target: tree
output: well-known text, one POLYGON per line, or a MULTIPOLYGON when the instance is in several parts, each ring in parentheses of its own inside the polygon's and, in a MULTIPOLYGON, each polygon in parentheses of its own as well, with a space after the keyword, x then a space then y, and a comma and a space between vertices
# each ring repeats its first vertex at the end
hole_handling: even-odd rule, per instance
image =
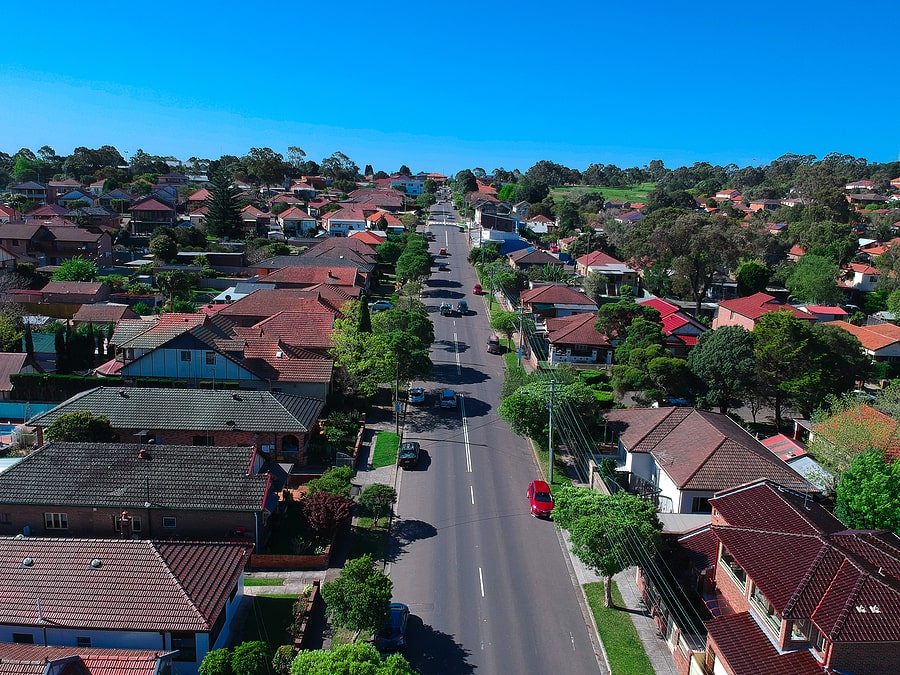
POLYGON ((695 376, 706 385, 706 393, 702 400, 703 405, 718 407, 720 413, 726 415, 733 402, 753 385, 755 373, 754 345, 752 333, 739 326, 724 326, 713 331, 708 331, 700 335, 696 345, 688 356, 688 363, 695 376))
POLYGON ((375 483, 367 486, 360 495, 359 502, 361 506, 373 514, 374 522, 377 527, 379 516, 386 510, 390 511, 390 507, 397 501, 397 491, 392 487, 388 485, 379 483, 375 483))
POLYGON ((285 165, 283 156, 269 148, 252 148, 244 159, 244 163, 251 175, 256 177, 266 188, 268 194, 270 185, 282 183, 285 173, 285 165))
POLYGON ((149 245, 149 249, 157 261, 163 264, 167 264, 171 262, 176 258, 178 250, 178 246, 176 242, 172 237, 165 235, 158 235, 151 238, 149 245))
POLYGON ((828 304, 840 302, 844 295, 837 285, 840 270, 837 265, 828 258, 810 253, 806 253, 797 261, 785 282, 785 286, 790 292, 792 299, 801 302, 821 304, 828 304))
POLYGON ((231 663, 232 655, 228 648, 220 648, 208 652, 201 662, 198 671, 199 675, 233 675, 231 663))
POLYGON ((97 267, 95 263, 80 256, 76 256, 63 262, 61 266, 53 272, 52 281, 71 282, 86 282, 93 281, 97 275, 97 267))
POLYGON ((351 181, 356 181, 359 177, 359 167, 348 156, 341 152, 335 152, 329 157, 322 160, 321 165, 321 171, 324 176, 330 177, 334 180, 351 181))
POLYGON ((210 194, 205 203, 207 207, 207 214, 204 222, 207 232, 213 236, 229 239, 236 239, 241 236, 243 227, 239 197, 241 191, 233 184, 230 169, 224 166, 211 176, 210 194))
POLYGON ((314 537, 320 541, 330 541, 333 537, 339 526, 351 516, 355 502, 347 496, 333 494, 323 491, 318 491, 305 497, 301 502, 301 507, 304 519, 314 537))
POLYGON ((61 415, 45 430, 45 436, 48 440, 68 442, 111 442, 115 439, 109 419, 101 415, 96 416, 88 411, 75 411, 61 415))
POLYGON ((383 659, 372 643, 353 642, 355 643, 341 645, 328 650, 301 650, 291 666, 290 675, 416 675, 416 672, 401 654, 395 653, 383 659))
POLYGON ((610 496, 590 489, 567 486, 559 489, 556 495, 553 516, 557 525, 569 531, 573 553, 589 567, 605 577, 605 605, 612 608, 611 582, 613 576, 631 565, 645 564, 654 556, 660 540, 661 528, 653 502, 620 491, 610 496))
POLYGON ((882 449, 870 448, 855 455, 848 468, 841 476, 836 488, 836 502, 835 515, 850 528, 857 529, 890 530, 900 535, 900 461, 888 459, 882 449))
POLYGON ((820 386, 822 381, 821 352, 814 348, 815 339, 808 322, 793 316, 789 311, 782 310, 768 313, 758 319, 753 331, 756 375, 760 393, 772 402, 776 428, 781 429, 782 413, 786 403, 802 404, 822 399, 820 386))
POLYGON ((267 643, 263 641, 251 641, 241 643, 234 647, 231 660, 232 672, 236 675, 269 675, 269 667, 272 656, 267 643))
POLYGON ((736 272, 735 276, 737 283, 737 292, 740 297, 745 297, 764 290, 768 284, 772 274, 768 267, 765 263, 759 260, 751 259, 741 263, 736 272))
POLYGON ((642 318, 659 324, 661 317, 659 311, 650 306, 637 303, 630 299, 624 299, 614 303, 607 303, 600 307, 595 325, 595 329, 600 333, 607 336, 611 340, 623 340, 626 336, 626 330, 636 318, 642 318))
POLYGON ((199 280, 196 274, 187 272, 180 270, 176 270, 171 272, 163 272, 156 275, 155 280, 156 285, 166 297, 166 309, 173 312, 176 300, 190 297, 191 289, 197 284, 199 280))
POLYGON ((339 576, 333 581, 323 583, 321 589, 322 596, 326 606, 326 611, 336 625, 356 631, 354 642, 362 631, 373 632, 383 624, 388 615, 393 585, 389 577, 376 567, 370 555, 366 554, 346 563, 339 576))
POLYGON ((490 327, 496 332, 505 336, 507 340, 507 349, 511 348, 511 342, 513 334, 518 330, 519 322, 519 315, 515 312, 503 310, 498 307, 491 315, 490 320, 490 327))

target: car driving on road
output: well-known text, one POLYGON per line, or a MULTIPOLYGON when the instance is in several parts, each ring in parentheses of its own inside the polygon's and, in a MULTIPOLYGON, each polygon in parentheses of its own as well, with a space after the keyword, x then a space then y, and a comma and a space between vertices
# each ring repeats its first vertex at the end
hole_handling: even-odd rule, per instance
POLYGON ((440 408, 457 408, 457 396, 454 390, 450 389, 445 389, 441 391, 440 404, 440 408))
POLYGON ((421 387, 414 387, 409 389, 408 396, 408 402, 412 404, 424 403, 426 398, 425 389, 421 387))
POLYGON ((530 512, 534 517, 549 518, 552 512, 554 505, 553 499, 548 484, 542 480, 533 480, 528 487, 527 494, 530 504, 530 512))

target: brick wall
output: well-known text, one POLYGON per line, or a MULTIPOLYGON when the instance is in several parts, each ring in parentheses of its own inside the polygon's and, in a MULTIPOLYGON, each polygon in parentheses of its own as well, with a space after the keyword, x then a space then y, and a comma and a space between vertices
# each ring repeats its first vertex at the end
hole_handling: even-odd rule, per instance
POLYGON ((331 545, 328 545, 322 555, 288 555, 252 554, 250 558, 249 571, 253 572, 264 571, 295 570, 311 570, 326 569, 329 565, 331 545))

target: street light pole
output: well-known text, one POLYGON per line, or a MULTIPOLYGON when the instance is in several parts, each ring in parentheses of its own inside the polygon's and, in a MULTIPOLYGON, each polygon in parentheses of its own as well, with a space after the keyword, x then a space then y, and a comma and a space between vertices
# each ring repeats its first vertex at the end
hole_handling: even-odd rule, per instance
POLYGON ((523 352, 523 328, 524 306, 520 304, 519 311, 519 344, 517 356, 517 367, 521 369, 521 364, 523 352))

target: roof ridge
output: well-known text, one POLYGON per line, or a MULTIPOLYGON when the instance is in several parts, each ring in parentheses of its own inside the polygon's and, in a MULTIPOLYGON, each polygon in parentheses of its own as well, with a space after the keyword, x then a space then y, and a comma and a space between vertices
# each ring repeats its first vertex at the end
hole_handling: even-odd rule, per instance
MULTIPOLYGON (((837 638, 850 617, 850 608, 854 605, 854 600, 857 596, 868 575, 864 574, 860 574, 853 588, 846 593, 847 598, 836 619, 829 637, 833 640, 837 638)), ((823 600, 826 597, 843 570, 848 564, 852 564, 850 560, 845 557, 834 576, 834 577, 826 590, 822 595, 823 600)))
POLYGON ((824 540, 823 544, 818 553, 807 569, 803 577, 794 590, 791 596, 785 606, 784 613, 786 617, 790 614, 793 608, 798 602, 818 570, 820 562, 829 554, 830 548, 824 540))
MULTIPOLYGON (((175 574, 167 560, 158 547, 158 542, 152 540, 149 542, 152 551, 162 563, 170 577, 176 584, 182 595, 195 613, 199 616, 204 627, 209 628, 211 627, 210 623, 207 618, 199 608, 185 588, 181 580, 175 574)), ((176 542, 168 541, 167 545, 181 546, 180 542, 176 542)))

